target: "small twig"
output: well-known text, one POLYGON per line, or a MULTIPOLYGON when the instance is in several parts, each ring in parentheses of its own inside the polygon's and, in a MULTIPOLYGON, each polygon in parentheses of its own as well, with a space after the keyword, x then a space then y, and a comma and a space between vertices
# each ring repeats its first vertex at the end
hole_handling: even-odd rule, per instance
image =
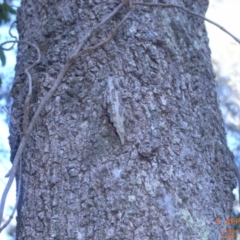
POLYGON ((12 50, 16 42, 17 41, 10 40, 12 41, 7 41, 1 44, 0 43, 0 48, 5 51, 9 51, 12 50), (11 47, 7 48, 5 48, 2 46, 9 43, 13 43, 11 47))
POLYGON ((21 181, 21 176, 22 170, 21 161, 20 159, 19 168, 18 178, 17 191, 17 196, 14 208, 13 209, 11 214, 8 219, 3 225, 0 229, 0 233, 1 233, 3 229, 7 227, 7 226, 11 221, 13 218, 19 202, 20 197, 21 181))
POLYGON ((28 123, 29 111, 29 105, 32 95, 32 79, 31 75, 29 71, 39 63, 40 63, 41 57, 41 53, 39 49, 36 45, 30 43, 30 42, 25 41, 23 42, 27 43, 36 49, 38 57, 38 59, 30 66, 25 69, 25 72, 28 77, 28 82, 29 86, 28 89, 28 93, 25 99, 24 108, 23 126, 23 134, 26 134, 27 130, 28 123))
POLYGON ((133 1, 131 0, 122 0, 123 5, 129 6, 132 11, 133 9, 133 1))
MULTIPOLYGON (((102 46, 103 45, 107 44, 112 38, 115 33, 123 23, 129 16, 131 13, 131 11, 129 11, 124 17, 115 27, 110 33, 106 39, 105 39, 101 42, 91 47, 87 47, 89 48, 83 50, 74 56, 73 55, 73 59, 75 59, 83 55, 84 54, 94 50, 102 46)), ((72 62, 72 59, 71 60, 72 62)))
POLYGON ((12 41, 8 42, 8 41, 1 44, 0 47, 1 48, 3 49, 1 50, 8 51, 9 51, 13 49, 15 45, 15 44, 17 41, 17 37, 12 34, 11 31, 13 27, 13 25, 17 22, 16 21, 12 22, 12 23, 9 29, 9 34, 13 39, 14 37, 15 41, 14 40, 12 46, 8 48, 3 48, 2 45, 4 45, 4 44, 12 42, 12 41))
POLYGON ((1 225, 4 210, 5 202, 6 202, 6 198, 13 182, 13 180, 14 180, 18 165, 19 162, 23 151, 25 147, 27 141, 28 135, 23 135, 23 137, 21 141, 14 159, 12 167, 10 171, 9 172, 9 178, 7 183, 5 187, 1 198, 0 211, 0 223, 1 225))
MULTIPOLYGON (((12 23, 9 29, 9 35, 17 41, 17 37, 12 34, 11 31, 13 27, 13 25, 17 22, 15 21, 13 22, 12 23)), ((15 44, 15 43, 14 42, 14 44, 15 44)))
MULTIPOLYGON (((17 196, 15 205, 10 216, 9 217, 9 218, 0 229, 0 231, 1 233, 3 229, 7 227, 7 226, 11 221, 12 220, 15 213, 16 209, 17 208, 20 196, 21 180, 21 174, 22 168, 21 163, 21 159, 20 157, 20 161, 19 166, 20 164, 19 171, 18 176, 19 176, 17 188, 17 196)), ((6 107, 2 107, 3 111, 5 111, 6 114, 10 116, 10 112, 6 107)), ((16 119, 12 116, 11 117, 11 121, 15 122, 14 123, 14 124, 18 124, 17 123, 16 119)), ((20 128, 18 128, 18 132, 21 133, 20 128)))
MULTIPOLYGON (((24 40, 9 40, 11 41, 7 41, 1 44, 0 46, 3 50, 7 50, 6 49, 2 47, 4 45, 8 43, 13 43, 12 47, 11 48, 13 47, 15 43, 24 43, 33 47, 36 49, 38 58, 37 59, 34 63, 25 69, 25 74, 27 75, 28 79, 28 93, 25 99, 24 108, 23 127, 23 134, 26 134, 28 121, 29 105, 31 99, 32 93, 32 79, 31 75, 29 71, 39 63, 40 63, 41 57, 41 53, 38 47, 28 41, 24 40)), ((12 34, 10 35, 15 38, 12 34)))
POLYGON ((84 37, 82 41, 76 49, 76 50, 72 57, 70 57, 71 61, 74 61, 77 57, 75 58, 76 55, 80 52, 82 48, 85 43, 95 31, 99 29, 102 25, 112 18, 124 5, 122 2, 121 4, 120 4, 105 18, 98 24, 89 31, 84 37))
POLYGON ((236 41, 240 44, 240 40, 228 31, 223 27, 215 22, 201 15, 191 11, 181 6, 173 4, 169 4, 155 3, 148 3, 136 2, 131 3, 134 5, 148 6, 151 7, 157 6, 169 8, 172 7, 178 8, 190 14, 200 18, 214 25, 219 28, 234 39, 236 41))

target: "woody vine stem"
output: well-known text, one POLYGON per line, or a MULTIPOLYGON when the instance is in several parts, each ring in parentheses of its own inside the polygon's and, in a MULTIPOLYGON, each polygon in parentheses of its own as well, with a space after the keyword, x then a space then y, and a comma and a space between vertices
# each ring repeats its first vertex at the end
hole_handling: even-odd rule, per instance
POLYGON ((11 47, 7 49, 2 47, 4 44, 11 43, 21 43, 26 44, 36 49, 37 53, 37 60, 30 66, 25 69, 25 72, 28 78, 28 93, 25 99, 24 107, 23 126, 23 134, 21 138, 20 144, 14 158, 12 168, 5 177, 9 177, 8 181, 4 190, 1 198, 0 209, 0 225, 2 222, 4 209, 7 196, 17 172, 18 172, 19 181, 18 184, 18 191, 16 204, 11 215, 2 227, 0 227, 0 232, 8 225, 13 217, 15 211, 18 203, 21 180, 21 158, 27 142, 29 136, 32 132, 35 124, 42 110, 53 94, 57 89, 61 82, 64 76, 70 67, 76 60, 78 58, 84 54, 88 53, 108 43, 113 37, 113 36, 120 27, 126 20, 134 10, 134 6, 162 7, 165 8, 177 8, 185 12, 194 16, 202 19, 216 26, 229 35, 240 44, 240 40, 224 28, 218 24, 208 19, 181 6, 172 4, 152 3, 133 2, 133 0, 122 0, 122 3, 117 6, 113 11, 98 24, 94 27, 83 37, 82 41, 76 48, 73 54, 69 58, 61 69, 59 74, 53 85, 41 102, 28 125, 28 120, 29 104, 31 99, 32 93, 32 80, 31 75, 29 71, 38 64, 41 60, 41 54, 39 48, 35 45, 27 41, 18 40, 9 32, 10 34, 15 40, 4 42, 0 46, 3 50, 10 50, 13 48, 11 47), (112 18, 124 6, 126 6, 130 9, 120 22, 115 26, 106 38, 101 42, 93 46, 83 49, 85 42, 91 37, 93 33, 112 18), (20 166, 18 170, 19 164, 20 166))

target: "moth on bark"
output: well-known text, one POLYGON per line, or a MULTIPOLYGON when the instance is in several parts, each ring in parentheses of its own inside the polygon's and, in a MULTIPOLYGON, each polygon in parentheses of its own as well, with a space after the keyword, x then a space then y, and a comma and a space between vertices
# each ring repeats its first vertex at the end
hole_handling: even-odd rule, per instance
POLYGON ((107 109, 107 112, 111 122, 112 122, 120 139, 122 145, 123 145, 125 141, 124 116, 124 109, 121 97, 120 88, 118 81, 118 79, 111 77, 110 76, 107 82, 107 86, 105 94, 105 105, 107 109))

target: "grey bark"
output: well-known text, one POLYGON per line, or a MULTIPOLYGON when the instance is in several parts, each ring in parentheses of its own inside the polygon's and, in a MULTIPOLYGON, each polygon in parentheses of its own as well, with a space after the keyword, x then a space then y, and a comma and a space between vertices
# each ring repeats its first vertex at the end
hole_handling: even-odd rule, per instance
MULTIPOLYGON (((232 216, 233 188, 236 182, 233 170, 233 158, 227 147, 223 122, 219 108, 206 31, 202 21, 177 9, 135 7, 131 16, 118 31, 109 44, 83 56, 74 63, 65 76, 60 86, 41 114, 29 139, 26 150, 23 154, 21 200, 18 207, 17 228, 17 239, 66 239, 70 240, 91 239, 132 239, 136 240, 179 239, 221 239, 221 231, 229 228, 224 221, 232 216), (216 225, 216 218, 221 218, 221 225, 216 225)), ((30 119, 40 102, 52 85, 64 63, 68 57, 87 32, 118 5, 119 1, 43 1, 22 0, 22 5, 18 11, 18 28, 20 39, 29 41, 39 46, 42 56, 42 62, 31 71, 33 79, 33 95, 30 108, 30 119)), ((20 134, 17 130, 22 124, 24 98, 27 93, 27 79, 23 70, 36 59, 35 50, 23 44, 19 44, 15 81, 12 90, 13 103, 11 116, 19 120, 19 127, 11 123, 11 136, 12 159, 18 146, 20 134)), ((110 31, 128 10, 127 5, 109 22, 100 28, 87 43, 86 47, 96 44, 105 38, 110 31)), ((200 14, 206 13, 207 1, 178 0, 174 2, 200 14)))

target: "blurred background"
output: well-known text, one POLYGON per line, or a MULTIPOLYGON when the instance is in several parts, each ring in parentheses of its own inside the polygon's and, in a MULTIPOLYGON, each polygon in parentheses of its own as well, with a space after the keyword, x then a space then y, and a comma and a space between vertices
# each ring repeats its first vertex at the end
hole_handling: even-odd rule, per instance
MULTIPOLYGON (((218 88, 218 95, 227 133, 228 146, 234 154, 236 163, 240 164, 240 75, 240 45, 229 36, 218 28, 208 23, 206 23, 210 41, 210 46, 212 53, 212 62, 216 76, 218 88)), ((14 76, 14 68, 16 61, 17 48, 16 47, 11 51, 0 52, 0 139, 0 195, 1 195, 7 181, 4 177, 11 167, 10 159, 10 150, 8 142, 8 138, 9 134, 8 127, 9 118, 8 113, 11 105, 11 101, 9 94, 14 76), (4 55, 6 57, 4 67, 2 64, 4 61, 4 55)), ((239 25, 240 21, 240 0, 210 0, 206 17, 216 22, 221 25, 233 34, 240 39, 240 29, 239 25)), ((8 33, 11 23, 15 20, 16 16, 14 13, 2 19, 3 13, 0 8, 0 43, 11 39, 8 33)), ((7 204, 3 219, 7 220, 16 201, 15 185, 14 183, 7 200, 7 204)), ((11 223, 1 235, 0 239, 5 240, 11 240, 15 239, 15 216, 11 223)), ((17 10, 21 1, 16 0, 0 1, 1 7, 4 2, 9 4, 12 10, 17 10)), ((17 30, 13 28, 12 34, 17 35, 17 30)), ((233 192, 237 195, 236 188, 233 192)), ((235 211, 238 209, 235 204, 235 211)))

